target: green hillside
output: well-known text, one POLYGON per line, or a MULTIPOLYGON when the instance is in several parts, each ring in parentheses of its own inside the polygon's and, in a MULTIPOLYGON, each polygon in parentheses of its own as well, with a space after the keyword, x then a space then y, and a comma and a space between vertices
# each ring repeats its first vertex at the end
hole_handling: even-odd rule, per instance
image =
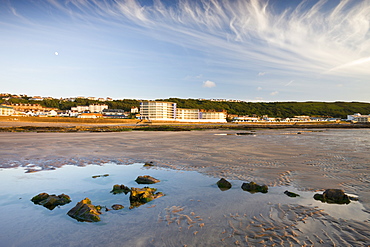
MULTIPOLYGON (((250 102, 224 102, 207 100, 189 99, 169 98, 167 99, 159 99, 156 101, 164 101, 175 102, 179 108, 190 108, 210 110, 226 110, 229 114, 242 115, 247 115, 251 116, 255 115, 260 116, 267 115, 271 117, 291 117, 301 115, 323 117, 346 118, 346 116, 355 113, 360 113, 364 115, 370 114, 370 103, 352 102, 272 102, 268 103, 262 102, 258 102, 254 103, 250 102)), ((0 99, 0 103, 25 103, 40 104, 45 107, 50 107, 57 108, 61 110, 68 110, 72 107, 79 105, 100 104, 107 104, 110 109, 122 109, 126 111, 130 111, 131 107, 139 107, 141 101, 133 99, 126 99, 102 102, 79 98, 74 101, 69 101, 57 99, 45 99, 41 101, 32 101, 29 97, 15 98, 2 96, 0 99)))

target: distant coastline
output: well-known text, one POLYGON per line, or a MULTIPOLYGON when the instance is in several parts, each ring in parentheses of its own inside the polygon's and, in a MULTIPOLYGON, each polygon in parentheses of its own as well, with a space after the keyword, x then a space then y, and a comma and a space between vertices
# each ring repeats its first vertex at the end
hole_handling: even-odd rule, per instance
POLYGON ((305 122, 283 123, 183 123, 164 121, 140 122, 134 119, 88 119, 66 118, 50 118, 28 117, 0 117, 0 132, 110 132, 133 131, 180 131, 203 130, 213 129, 234 130, 270 129, 281 129, 292 128, 307 129, 318 128, 322 129, 327 128, 343 128, 347 129, 370 128, 370 123, 361 123, 339 122, 335 123, 325 122, 305 122))

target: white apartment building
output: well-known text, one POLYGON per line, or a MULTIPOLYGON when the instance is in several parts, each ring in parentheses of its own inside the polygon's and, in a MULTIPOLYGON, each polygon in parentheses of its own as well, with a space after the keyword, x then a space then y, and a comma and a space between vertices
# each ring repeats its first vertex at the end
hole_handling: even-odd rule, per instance
POLYGON ((0 116, 10 116, 14 114, 14 109, 12 107, 0 105, 0 116))
POLYGON ((146 101, 140 103, 140 119, 157 120, 177 121, 186 122, 226 122, 226 118, 227 114, 226 111, 210 111, 195 109, 191 109, 177 108, 176 103, 170 102, 146 101))
POLYGON ((361 115, 360 113, 356 113, 352 115, 347 115, 347 120, 354 122, 365 123, 369 123, 370 121, 370 115, 361 115))
POLYGON ((170 120, 174 121, 176 117, 176 103, 170 102, 145 101, 140 103, 140 113, 141 119, 156 120, 170 120))
POLYGON ((108 105, 102 104, 92 104, 94 105, 85 106, 81 106, 71 107, 71 111, 83 112, 88 111, 92 113, 96 113, 101 112, 105 109, 108 109, 108 105))
POLYGON ((92 113, 96 113, 101 112, 105 109, 108 109, 108 105, 102 104, 92 104, 94 105, 89 105, 89 111, 92 113))

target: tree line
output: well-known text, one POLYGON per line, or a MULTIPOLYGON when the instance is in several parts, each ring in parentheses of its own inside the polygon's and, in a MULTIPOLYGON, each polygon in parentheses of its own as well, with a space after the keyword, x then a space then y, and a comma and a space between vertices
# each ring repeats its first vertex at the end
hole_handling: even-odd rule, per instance
MULTIPOLYGON (((260 116, 267 115, 270 117, 279 117, 283 118, 304 115, 315 117, 323 117, 344 118, 348 115, 356 113, 360 113, 364 115, 370 114, 370 103, 356 102, 231 102, 191 99, 169 98, 167 99, 157 99, 157 101, 166 101, 176 103, 178 108, 185 108, 211 110, 226 110, 229 114, 245 116, 260 116)), ((70 101, 55 99, 45 99, 41 101, 33 101, 28 98, 12 98, 5 100, 3 96, 0 100, 0 103, 24 103, 39 104, 45 107, 57 108, 61 110, 68 110, 79 105, 102 104, 107 104, 110 109, 121 109, 126 111, 130 111, 132 107, 140 107, 140 101, 133 99, 126 99, 101 102, 84 98, 76 98, 75 101, 70 101)))

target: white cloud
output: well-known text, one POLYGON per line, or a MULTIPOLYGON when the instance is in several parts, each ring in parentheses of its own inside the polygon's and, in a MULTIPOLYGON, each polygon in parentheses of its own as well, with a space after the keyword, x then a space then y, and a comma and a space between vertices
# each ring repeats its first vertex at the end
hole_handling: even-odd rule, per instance
POLYGON ((203 82, 203 87, 207 88, 211 88, 216 86, 217 85, 213 82, 208 80, 203 82))
POLYGON ((277 91, 275 91, 270 93, 271 96, 274 96, 280 93, 277 91))
POLYGON ((259 71, 258 76, 263 76, 268 72, 260 72, 259 71))
POLYGON ((288 82, 285 86, 288 86, 294 82, 294 80, 292 80, 288 82))
POLYGON ((262 89, 262 87, 257 87, 257 91, 261 91, 262 89))

